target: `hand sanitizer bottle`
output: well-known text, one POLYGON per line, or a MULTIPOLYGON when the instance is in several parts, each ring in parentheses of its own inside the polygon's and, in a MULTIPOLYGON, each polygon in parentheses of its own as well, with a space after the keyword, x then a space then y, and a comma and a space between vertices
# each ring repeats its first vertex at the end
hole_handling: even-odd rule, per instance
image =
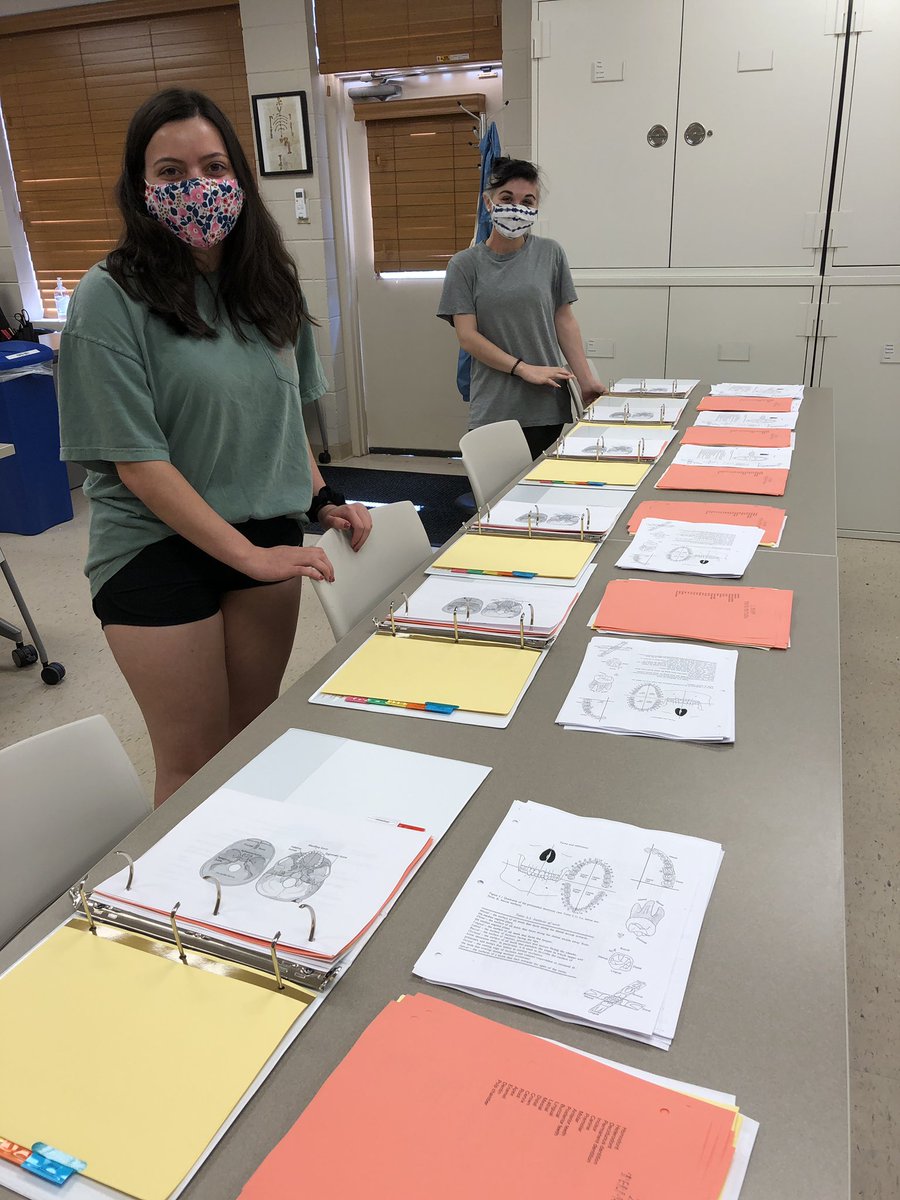
POLYGON ((61 319, 65 319, 70 299, 70 294, 64 285, 61 277, 58 277, 56 287, 54 291, 54 298, 58 316, 61 319))

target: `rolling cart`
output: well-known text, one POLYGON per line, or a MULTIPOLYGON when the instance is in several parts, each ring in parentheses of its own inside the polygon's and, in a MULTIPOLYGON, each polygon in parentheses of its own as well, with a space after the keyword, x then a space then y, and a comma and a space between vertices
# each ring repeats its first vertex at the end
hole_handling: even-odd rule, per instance
POLYGON ((67 673, 61 663, 48 661, 47 653, 22 596, 7 560, 0 548, 0 571, 6 580, 33 644, 24 643, 21 629, 0 617, 0 636, 13 642, 12 658, 16 667, 23 668, 32 665, 40 660, 42 668, 41 677, 44 683, 51 686, 60 683, 67 673))

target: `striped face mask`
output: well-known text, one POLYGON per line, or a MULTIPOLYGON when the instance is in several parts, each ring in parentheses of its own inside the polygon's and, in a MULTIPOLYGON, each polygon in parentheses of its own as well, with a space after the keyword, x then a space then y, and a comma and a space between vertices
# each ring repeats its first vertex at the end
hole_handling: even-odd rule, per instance
POLYGON ((528 233, 538 216, 538 210, 521 205, 511 204, 493 205, 490 211, 493 226, 501 236, 511 240, 519 238, 528 233))

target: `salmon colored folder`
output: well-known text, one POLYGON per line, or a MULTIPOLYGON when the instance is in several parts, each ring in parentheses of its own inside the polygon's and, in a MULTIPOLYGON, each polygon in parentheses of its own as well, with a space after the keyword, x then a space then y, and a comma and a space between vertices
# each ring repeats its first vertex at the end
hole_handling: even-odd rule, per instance
POLYGON ((770 397, 724 396, 704 396, 698 404, 698 411, 722 411, 784 413, 792 412, 793 399, 787 398, 770 397))
POLYGON ((564 1197, 568 1200, 627 1200, 718 1200, 727 1178, 742 1117, 735 1108, 673 1091, 434 998, 415 994, 392 1003, 376 1017, 320 1089, 302 1115, 245 1186, 240 1200, 309 1196, 363 1197, 367 1200, 460 1200, 466 1198, 564 1197))
POLYGON ((691 445, 722 446, 748 446, 770 448, 785 448, 791 446, 792 431, 785 429, 753 429, 706 426, 695 426, 685 430, 681 440, 682 444, 691 445))
POLYGON ((773 546, 779 541, 786 517, 785 510, 767 505, 753 506, 692 502, 654 501, 643 501, 634 511, 628 521, 628 533, 634 534, 642 520, 646 518, 704 523, 716 523, 757 527, 764 529, 761 545, 773 546))
POLYGON ((654 485, 661 490, 700 491, 716 491, 740 494, 781 496, 785 492, 788 474, 788 469, 750 469, 727 467, 715 467, 672 464, 654 485))
POLYGON ((628 579, 610 581, 591 624, 596 629, 618 633, 641 634, 692 639, 726 644, 785 649, 789 646, 793 594, 792 590, 724 585, 714 586, 628 579))

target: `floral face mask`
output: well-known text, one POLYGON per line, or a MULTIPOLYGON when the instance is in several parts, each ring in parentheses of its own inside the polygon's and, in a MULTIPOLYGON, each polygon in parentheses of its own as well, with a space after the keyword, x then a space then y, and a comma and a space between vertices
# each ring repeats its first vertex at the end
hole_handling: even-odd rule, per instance
POLYGON ((145 184, 145 201, 148 212, 184 242, 195 248, 209 248, 219 243, 233 230, 243 206, 244 192, 235 179, 192 178, 169 183, 145 184))

